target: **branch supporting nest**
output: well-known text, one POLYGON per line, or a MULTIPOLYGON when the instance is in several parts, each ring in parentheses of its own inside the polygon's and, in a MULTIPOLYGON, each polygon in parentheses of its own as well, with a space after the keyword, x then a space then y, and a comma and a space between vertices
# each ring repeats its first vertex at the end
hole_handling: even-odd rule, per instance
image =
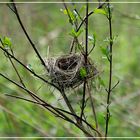
POLYGON ((79 54, 76 53, 76 54, 63 55, 58 57, 45 58, 45 62, 47 71, 52 82, 57 86, 64 89, 69 88, 69 87, 74 88, 82 84, 84 80, 84 78, 82 74, 83 69, 86 75, 85 75, 88 79, 91 78, 95 77, 98 73, 98 72, 94 65, 88 60, 88 62, 85 66, 85 60, 83 55, 79 54))

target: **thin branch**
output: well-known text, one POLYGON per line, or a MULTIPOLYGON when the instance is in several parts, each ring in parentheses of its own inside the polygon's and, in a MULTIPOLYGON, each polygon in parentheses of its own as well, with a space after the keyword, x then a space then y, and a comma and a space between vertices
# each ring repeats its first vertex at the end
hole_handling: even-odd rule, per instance
POLYGON ((94 43, 91 49, 88 54, 88 56, 89 56, 91 52, 92 52, 95 47, 95 45, 94 43))
POLYGON ((60 91, 59 87, 58 87, 52 83, 48 81, 41 77, 33 71, 30 69, 20 61, 14 56, 11 54, 5 49, 1 46, 0 45, 0 49, 12 58, 18 63, 22 66, 32 74, 36 77, 40 79, 46 83, 54 87, 60 91))
MULTIPOLYGON (((84 54, 85 62, 85 66, 87 66, 87 65, 88 59, 87 61, 88 57, 87 59, 88 55, 88 11, 89 7, 88 9, 89 4, 88 6, 88 0, 87 0, 86 7, 86 16, 85 25, 86 23, 85 32, 85 56, 84 54)), ((81 115, 80 114, 81 120, 84 113, 85 105, 85 100, 86 90, 87 82, 87 78, 85 77, 83 85, 83 95, 82 100, 81 115)))
MULTIPOLYGON (((8 56, 8 60, 9 58, 11 65, 12 63, 12 67, 13 67, 15 71, 17 76, 18 76, 20 82, 25 88, 25 85, 16 67, 14 63, 9 55, 6 56, 7 57, 8 56)), ((5 47, 5 45, 3 43, 1 37, 0 40, 1 44, 5 47)), ((13 51, 10 47, 10 49, 13 54, 13 51)))
MULTIPOLYGON (((87 15, 89 16, 85 16, 80 24, 77 29, 77 33, 79 31, 81 27, 84 23, 88 17, 94 13, 94 11, 92 11, 87 15)), ((107 0, 106 1, 100 4, 97 8, 98 9, 100 9, 106 4, 107 0)))
POLYGON ((67 14, 69 18, 69 22, 73 25, 74 24, 72 19, 71 18, 69 11, 65 2, 64 1, 64 0, 63 1, 63 4, 66 10, 67 14))
MULTIPOLYGON (((72 113, 76 115, 76 114, 69 101, 66 96, 64 91, 61 90, 52 83, 49 82, 44 79, 36 74, 35 72, 31 70, 22 63, 16 58, 12 55, 6 50, 0 46, 0 50, 1 49, 9 56, 15 60, 21 65, 25 68, 30 72, 36 76, 37 77, 41 79, 52 86, 53 86, 59 90, 63 97, 65 102, 72 113)), ((76 116, 75 119, 77 119, 76 116)))
POLYGON ((118 85, 120 82, 119 80, 111 89, 112 92, 113 90, 114 89, 118 86, 118 85))
MULTIPOLYGON (((15 81, 12 80, 0 73, 0 77, 1 76, 9 81, 19 87, 25 91, 30 95, 33 95, 30 97, 34 96, 34 100, 35 98, 42 102, 43 103, 39 103, 38 101, 34 103, 40 104, 41 105, 52 113, 56 115, 60 114, 59 115, 59 117, 69 122, 70 122, 75 125, 85 133, 89 136, 92 137, 92 135, 88 132, 80 125, 77 123, 76 123, 64 114, 64 113, 68 113, 69 114, 73 116, 77 116, 75 117, 79 118, 78 116, 69 112, 65 110, 64 110, 54 107, 51 105, 47 103, 43 100, 37 96, 31 91, 15 82, 15 81), (57 113, 57 114, 55 113, 56 111, 57 113), (65 112, 63 113, 61 112, 65 112)), ((92 129, 96 132, 101 136, 102 136, 100 132, 94 128, 87 122, 85 120, 81 120, 84 122, 92 129)), ((28 100, 27 98, 26 102, 28 100)))
MULTIPOLYGON (((45 66, 45 62, 44 61, 36 48, 33 42, 27 32, 27 31, 24 26, 19 15, 16 5, 14 1, 15 0, 10 0, 12 1, 12 5, 14 9, 12 10, 16 16, 19 23, 26 37, 30 43, 33 49, 37 55, 41 62, 43 66, 45 66)), ((8 7, 10 7, 9 5, 8 7)), ((10 9, 12 9, 11 7, 10 9)))
POLYGON ((98 130, 98 122, 95 109, 95 105, 91 94, 91 90, 89 86, 89 84, 87 84, 87 88, 90 100, 92 111, 95 121, 96 127, 98 130))
POLYGON ((108 92, 107 96, 107 100, 106 115, 106 122, 105 135, 105 139, 107 139, 108 133, 108 128, 110 117, 110 112, 109 108, 110 102, 110 97, 112 90, 112 50, 113 42, 112 27, 112 15, 111 15, 110 2, 109 4, 110 0, 107 0, 108 4, 107 2, 108 11, 108 15, 109 29, 109 33, 110 41, 109 48, 110 52, 109 59, 110 60, 109 63, 109 70, 110 68, 109 73, 109 80, 107 94, 108 92))
MULTIPOLYGON (((18 96, 7 94, 4 95, 14 98, 23 100, 29 102, 43 106, 46 106, 46 102, 45 104, 43 103, 41 103, 31 100, 18 96)), ((82 120, 86 125, 87 123, 87 127, 88 126, 92 129, 100 135, 98 136, 102 136, 100 132, 93 128, 87 121, 83 120, 82 120)), ((55 107, 54 108, 58 109, 58 110, 68 114, 72 116, 74 116, 74 114, 71 113, 71 112, 55 107)), ((58 114, 55 114, 56 116, 61 118, 62 117, 58 116, 58 114)), ((79 117, 75 115, 75 116, 76 117, 80 119, 80 117, 79 117)), ((63 119, 64 119, 64 118, 63 117, 63 119)))
POLYGON ((38 101, 38 100, 44 103, 47 103, 41 99, 37 96, 31 91, 29 90, 25 87, 21 85, 20 85, 14 81, 10 79, 1 73, 0 72, 0 76, 1 76, 15 85, 19 87, 25 91, 30 95, 33 95, 30 97, 34 96, 35 98, 33 99, 39 99, 35 101, 39 102, 38 101))
MULTIPOLYGON (((75 30, 77 30, 77 19, 74 23, 73 20, 71 18, 68 8, 65 2, 64 1, 64 0, 63 1, 63 4, 67 12, 67 14, 69 18, 69 21, 73 27, 73 24, 75 26, 75 30)), ((78 41, 77 37, 74 37, 71 44, 70 48, 70 52, 69 53, 71 54, 73 50, 75 43, 79 42, 78 41)), ((74 8, 74 10, 75 10, 75 9, 74 8)), ((78 13, 77 12, 77 14, 78 14, 78 13)))
POLYGON ((55 111, 58 113, 60 114, 58 115, 63 117, 60 117, 70 122, 75 124, 75 122, 73 121, 61 112, 59 110, 47 103, 43 100, 37 96, 31 91, 24 87, 20 85, 14 81, 5 76, 1 73, 0 72, 0 76, 1 76, 12 83, 19 87, 25 91, 30 95, 33 95, 30 97, 34 96, 35 97, 34 100, 36 98, 37 99, 43 103, 42 106, 43 104, 43 108, 44 107, 50 111, 51 113, 55 114, 57 113, 53 112, 55 111), (53 111, 51 109, 55 110, 53 111), (45 107, 44 105, 45 103, 45 107))
MULTIPOLYGON (((83 21, 83 19, 80 14, 77 10, 78 9, 74 8, 74 10, 78 16, 81 21, 83 21)), ((75 4, 73 1, 72 5, 75 7, 75 4)))
POLYGON ((65 102, 72 114, 74 114, 74 116, 78 123, 78 121, 76 115, 76 113, 73 108, 71 104, 70 103, 70 102, 67 97, 64 90, 62 88, 61 92, 61 96, 62 95, 65 102))

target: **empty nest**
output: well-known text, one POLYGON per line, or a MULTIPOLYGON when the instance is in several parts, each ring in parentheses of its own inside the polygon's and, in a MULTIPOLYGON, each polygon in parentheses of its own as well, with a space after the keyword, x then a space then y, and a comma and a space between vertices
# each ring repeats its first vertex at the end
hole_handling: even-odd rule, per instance
POLYGON ((99 73, 93 64, 92 65, 88 58, 88 62, 85 66, 85 59, 83 55, 79 54, 71 54, 69 55, 64 55, 59 57, 55 57, 47 58, 45 60, 46 68, 49 76, 53 84, 55 84, 57 87, 66 89, 67 88, 72 87, 70 88, 74 88, 82 84, 84 80, 84 78, 81 72, 82 69, 86 70, 86 78, 89 78, 87 79, 94 77, 99 73))

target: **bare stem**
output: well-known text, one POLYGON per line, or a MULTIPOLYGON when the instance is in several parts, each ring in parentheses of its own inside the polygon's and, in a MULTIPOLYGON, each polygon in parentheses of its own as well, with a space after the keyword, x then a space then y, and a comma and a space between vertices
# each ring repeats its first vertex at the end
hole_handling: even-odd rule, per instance
POLYGON ((110 112, 109 108, 110 102, 110 97, 112 90, 112 49, 113 43, 112 28, 112 19, 110 7, 110 3, 109 2, 111 0, 106 0, 108 1, 107 8, 108 6, 108 14, 109 28, 110 43, 109 46, 110 53, 109 58, 109 70, 110 68, 109 73, 109 80, 107 94, 108 92, 107 96, 107 100, 106 115, 106 126, 105 135, 105 139, 107 139, 108 133, 108 128, 110 117, 110 112))
POLYGON ((98 128, 98 123, 95 109, 95 105, 91 94, 91 90, 89 86, 89 84, 87 84, 87 88, 90 100, 92 111, 94 118, 96 126, 97 130, 98 128))
POLYGON ((78 118, 77 119, 76 114, 71 104, 70 103, 70 102, 67 97, 64 90, 61 90, 61 95, 62 95, 65 102, 67 106, 71 112, 73 114, 74 114, 75 119, 77 120, 78 118))
MULTIPOLYGON (((85 25, 86 23, 85 30, 85 55, 84 53, 85 61, 85 67, 87 65, 88 59, 87 61, 88 57, 87 59, 88 55, 88 0, 87 0, 86 7, 86 16, 85 25)), ((81 111, 81 115, 80 116, 82 120, 83 113, 84 115, 85 103, 85 98, 86 92, 87 82, 87 78, 85 77, 83 85, 83 93, 82 102, 81 111)))

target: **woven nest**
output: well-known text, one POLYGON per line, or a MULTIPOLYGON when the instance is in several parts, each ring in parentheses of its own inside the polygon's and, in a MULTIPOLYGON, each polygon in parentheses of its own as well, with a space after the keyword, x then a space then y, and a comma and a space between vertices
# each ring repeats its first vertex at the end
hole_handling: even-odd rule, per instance
POLYGON ((81 75, 81 69, 85 69, 86 71, 86 77, 89 78, 95 77, 98 73, 97 69, 88 61, 88 62, 85 66, 85 60, 83 55, 77 54, 72 54, 68 55, 64 55, 56 58, 56 57, 49 58, 45 59, 46 68, 48 72, 50 78, 53 83, 54 84, 58 87, 63 88, 65 89, 70 87, 74 88, 78 86, 83 83, 84 79, 81 75))

